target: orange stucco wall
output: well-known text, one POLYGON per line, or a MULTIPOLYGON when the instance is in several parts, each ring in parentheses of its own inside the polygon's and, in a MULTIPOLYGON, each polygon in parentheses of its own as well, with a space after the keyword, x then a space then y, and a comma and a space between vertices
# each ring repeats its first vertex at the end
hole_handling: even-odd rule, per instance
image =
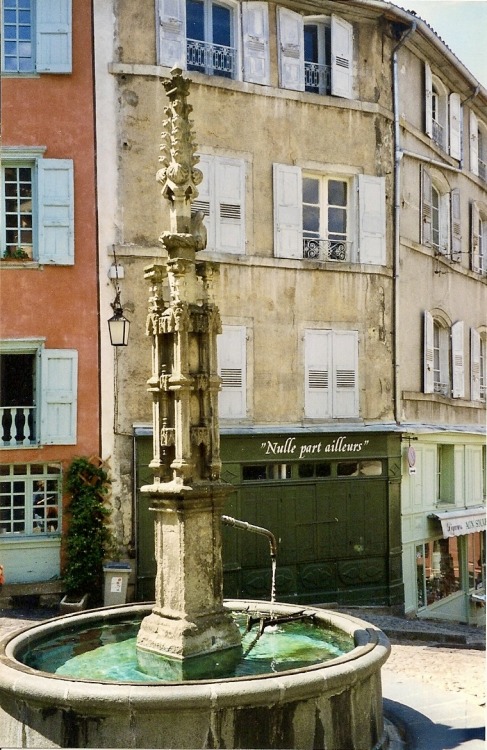
POLYGON ((97 265, 97 239, 95 173, 95 132, 94 113, 92 19, 91 0, 77 0, 73 4, 73 73, 68 75, 43 75, 32 77, 4 77, 2 84, 2 146, 45 146, 45 158, 73 159, 74 168, 75 261, 73 266, 50 266, 23 268, 0 267, 0 335, 2 339, 44 337, 46 348, 76 349, 78 353, 78 441, 76 446, 53 446, 36 449, 2 450, 0 460, 5 463, 56 460, 66 461, 74 455, 90 455, 100 453, 99 356, 98 332, 99 327, 97 265))

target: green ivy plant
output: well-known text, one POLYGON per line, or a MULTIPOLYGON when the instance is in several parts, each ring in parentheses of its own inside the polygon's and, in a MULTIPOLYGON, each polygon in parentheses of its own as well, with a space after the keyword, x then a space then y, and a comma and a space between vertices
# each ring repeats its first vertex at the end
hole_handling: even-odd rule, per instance
POLYGON ((67 562, 64 568, 63 577, 68 599, 75 600, 87 593, 96 601, 101 599, 103 580, 103 562, 115 552, 114 539, 108 524, 111 511, 107 503, 111 487, 111 481, 102 461, 97 458, 76 457, 72 462, 66 474, 65 487, 71 498, 67 511, 70 517, 66 541, 67 562))
POLYGON ((20 246, 13 250, 9 248, 4 252, 3 258, 7 259, 28 259, 29 257, 28 253, 20 246))

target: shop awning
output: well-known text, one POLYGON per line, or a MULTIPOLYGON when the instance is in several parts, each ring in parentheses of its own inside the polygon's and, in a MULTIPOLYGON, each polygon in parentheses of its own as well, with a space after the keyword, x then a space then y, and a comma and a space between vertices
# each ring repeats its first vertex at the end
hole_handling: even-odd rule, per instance
POLYGON ((444 538, 464 535, 481 531, 486 529, 486 523, 487 519, 485 506, 478 506, 473 508, 436 513, 430 515, 429 517, 438 519, 441 523, 444 538))

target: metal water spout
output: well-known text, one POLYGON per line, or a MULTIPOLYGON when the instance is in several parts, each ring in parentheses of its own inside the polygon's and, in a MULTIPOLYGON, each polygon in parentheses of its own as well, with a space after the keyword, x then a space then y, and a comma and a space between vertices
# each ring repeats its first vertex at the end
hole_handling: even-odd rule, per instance
POLYGON ((222 515, 222 522, 226 525, 231 526, 254 533, 265 536, 269 540, 272 569, 271 602, 275 602, 276 586, 276 569, 277 547, 277 542, 273 533, 269 530, 264 528, 226 515, 222 515))

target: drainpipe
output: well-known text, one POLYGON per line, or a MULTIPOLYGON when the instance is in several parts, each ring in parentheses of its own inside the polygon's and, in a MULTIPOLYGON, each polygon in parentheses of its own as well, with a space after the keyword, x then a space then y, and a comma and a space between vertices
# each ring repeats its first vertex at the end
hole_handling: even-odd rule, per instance
POLYGON ((401 163, 403 154, 400 145, 398 66, 398 51, 417 27, 417 22, 413 21, 411 27, 407 29, 393 50, 392 57, 393 99, 394 141, 394 205, 393 228, 393 335, 394 339, 393 346, 394 370, 394 416, 396 424, 401 424, 401 407, 398 340, 399 310, 399 283, 400 239, 401 163))

